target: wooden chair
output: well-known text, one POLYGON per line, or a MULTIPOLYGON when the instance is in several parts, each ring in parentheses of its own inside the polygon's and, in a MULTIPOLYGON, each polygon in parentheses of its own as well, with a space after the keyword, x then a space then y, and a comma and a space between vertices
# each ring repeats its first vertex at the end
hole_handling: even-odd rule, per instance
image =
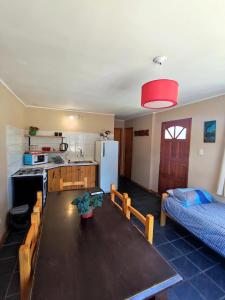
POLYGON ((34 225, 35 229, 35 232, 37 239, 39 234, 39 229, 41 222, 40 218, 40 214, 37 212, 33 212, 31 215, 31 225, 34 225))
POLYGON ((117 191, 115 185, 113 184, 111 184, 111 200, 115 206, 117 206, 124 214, 125 210, 125 202, 128 197, 128 195, 129 194, 125 193, 122 194, 117 191), (122 204, 122 206, 119 205, 115 200, 116 197, 121 200, 122 204))
POLYGON ((64 182, 62 178, 60 180, 60 190, 63 191, 64 189, 64 187, 68 187, 73 186, 79 189, 80 188, 87 188, 87 177, 86 178, 85 176, 83 181, 67 182, 64 182))
POLYGON ((128 220, 130 220, 130 215, 133 214, 145 227, 145 236, 148 242, 151 244, 153 243, 153 238, 154 220, 154 216, 150 214, 149 214, 145 217, 137 210, 133 207, 131 205, 131 199, 129 198, 127 198, 125 202, 125 214, 128 220))
POLYGON ((19 262, 20 278, 20 282, 21 300, 27 300, 29 297, 31 280, 32 278, 31 274, 32 275, 34 264, 36 253, 36 248, 39 231, 38 217, 38 213, 32 213, 31 218, 31 225, 26 237, 25 243, 19 247, 19 262))
POLYGON ((42 202, 42 192, 38 191, 40 192, 37 192, 37 200, 35 206, 33 208, 33 212, 36 213, 37 213, 38 222, 38 226, 40 225, 41 221, 43 207, 42 202))

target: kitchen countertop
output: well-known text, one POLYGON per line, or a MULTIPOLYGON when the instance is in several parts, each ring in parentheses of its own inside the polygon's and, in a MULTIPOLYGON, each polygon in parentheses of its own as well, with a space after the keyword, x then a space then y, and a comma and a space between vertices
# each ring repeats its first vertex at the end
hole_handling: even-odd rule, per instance
POLYGON ((43 164, 31 165, 33 166, 27 165, 23 165, 23 168, 42 168, 46 170, 47 170, 59 167, 74 166, 91 166, 95 165, 94 166, 98 165, 98 163, 94 161, 91 163, 81 163, 83 162, 77 163, 69 163, 67 162, 58 164, 56 163, 51 162, 43 164))

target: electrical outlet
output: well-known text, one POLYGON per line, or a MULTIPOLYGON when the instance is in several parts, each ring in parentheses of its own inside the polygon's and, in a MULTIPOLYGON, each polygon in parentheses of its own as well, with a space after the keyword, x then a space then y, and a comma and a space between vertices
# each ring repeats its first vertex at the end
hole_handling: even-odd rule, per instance
POLYGON ((202 149, 199 149, 199 155, 202 156, 204 155, 204 149, 200 148, 202 149))

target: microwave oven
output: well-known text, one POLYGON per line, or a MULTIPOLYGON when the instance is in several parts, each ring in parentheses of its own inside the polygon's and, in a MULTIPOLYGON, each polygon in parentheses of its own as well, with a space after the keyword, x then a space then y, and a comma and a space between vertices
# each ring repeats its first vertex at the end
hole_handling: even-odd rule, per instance
POLYGON ((48 154, 36 154, 26 153, 28 154, 24 154, 24 165, 34 165, 48 163, 48 154))

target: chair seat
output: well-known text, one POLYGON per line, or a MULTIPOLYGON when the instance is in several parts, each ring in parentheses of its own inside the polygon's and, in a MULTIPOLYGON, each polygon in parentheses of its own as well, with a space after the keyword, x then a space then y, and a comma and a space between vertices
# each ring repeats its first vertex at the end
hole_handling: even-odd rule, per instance
POLYGON ((28 204, 23 205, 19 206, 18 206, 11 209, 10 212, 11 215, 18 215, 25 214, 29 211, 29 207, 28 204))

